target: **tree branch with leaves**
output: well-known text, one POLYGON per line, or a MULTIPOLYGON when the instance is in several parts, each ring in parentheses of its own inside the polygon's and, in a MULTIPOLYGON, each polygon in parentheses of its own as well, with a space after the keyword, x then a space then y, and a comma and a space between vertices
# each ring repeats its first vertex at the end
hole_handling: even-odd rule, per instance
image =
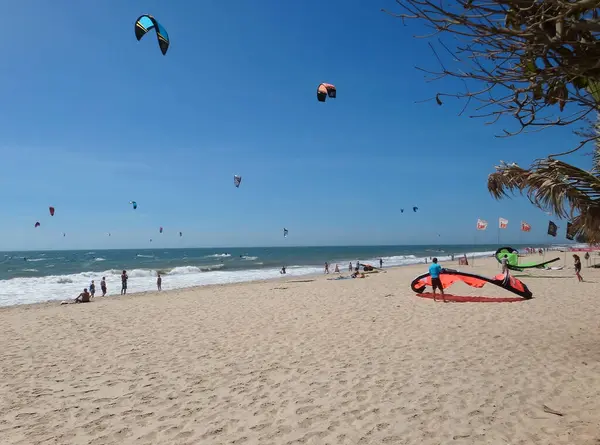
MULTIPOLYGON (((583 120, 589 126, 588 114, 598 112, 600 100, 600 46, 597 38, 600 31, 597 8, 600 1, 582 0, 577 1, 557 0, 455 0, 448 2, 425 0, 395 0, 402 12, 398 13, 386 12, 405 21, 416 20, 432 30, 429 34, 415 37, 434 39, 436 44, 429 43, 439 65, 437 70, 419 69, 433 76, 433 80, 449 77, 461 80, 465 88, 459 92, 440 92, 430 99, 441 105, 443 97, 453 97, 466 100, 462 113, 474 102, 476 112, 470 117, 486 117, 489 123, 494 123, 504 116, 514 117, 519 125, 516 131, 504 130, 503 136, 511 136, 527 130, 537 130, 549 127, 568 126, 583 120), (577 105, 570 113, 564 108, 570 103, 577 105), (450 56, 450 63, 444 61, 444 55, 450 56)), ((581 146, 595 138, 583 140, 581 146)))
POLYGON ((486 117, 491 124, 506 116, 514 118, 519 125, 516 131, 503 130, 503 137, 512 136, 521 132, 561 126, 572 126, 577 123, 583 124, 584 130, 573 130, 583 139, 579 145, 562 153, 550 155, 537 161, 528 169, 502 162, 488 178, 488 190, 497 200, 516 194, 525 195, 536 207, 572 221, 575 236, 591 243, 600 243, 600 133, 598 129, 600 105, 600 22, 598 16, 599 0, 455 0, 446 2, 426 0, 395 0, 403 12, 398 13, 386 12, 405 21, 417 20, 431 30, 431 34, 416 37, 435 39, 436 45, 428 42, 440 68, 436 70, 419 69, 433 76, 433 80, 448 78, 460 79, 465 88, 458 92, 439 92, 431 99, 442 105, 444 96, 466 99, 462 115, 473 101, 477 112, 470 117, 486 117), (595 143, 591 170, 587 171, 554 158, 574 152, 591 141, 595 143), (452 66, 444 61, 443 55, 450 55, 452 66))

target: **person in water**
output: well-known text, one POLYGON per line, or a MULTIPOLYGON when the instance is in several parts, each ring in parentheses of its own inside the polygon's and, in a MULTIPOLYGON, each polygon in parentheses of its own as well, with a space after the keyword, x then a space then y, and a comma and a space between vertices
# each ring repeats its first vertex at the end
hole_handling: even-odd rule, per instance
POLYGON ((433 297, 434 301, 437 301, 436 296, 436 288, 440 290, 441 295, 444 302, 447 302, 444 292, 440 276, 442 269, 438 263, 438 259, 434 257, 432 260, 432 264, 429 267, 429 274, 430 274, 433 291, 433 297))
POLYGON ((125 269, 124 271, 123 269, 121 277, 122 284, 121 295, 122 295, 126 294, 127 290, 127 286, 128 276, 125 269))
POLYGON ((89 291, 91 295, 91 298, 94 298, 95 294, 95 287, 94 280, 92 280, 89 287, 89 291))
POLYGON ((104 297, 106 295, 107 291, 106 282, 105 277, 102 277, 101 286, 102 296, 104 297))
POLYGON ((383 266, 383 261, 381 257, 379 261, 380 267, 381 269, 383 266))
POLYGON ((334 270, 334 273, 340 273, 339 267, 337 263, 334 270))
POLYGON ((349 272, 352 272, 353 268, 352 266, 352 262, 350 262, 349 265, 349 272))
POLYGON ((157 276, 157 287, 158 291, 161 291, 162 289, 162 279, 160 273, 158 273, 157 276))
POLYGON ((286 267, 284 266, 283 265, 280 271, 280 274, 286 274, 286 267))
POLYGON ((90 302, 91 294, 89 293, 87 288, 85 288, 82 293, 81 293, 75 298, 74 302, 77 303, 86 303, 90 302))
POLYGON ((581 271, 581 262, 580 258, 577 254, 573 254, 575 272, 579 282, 583 282, 584 281, 580 273, 581 271))

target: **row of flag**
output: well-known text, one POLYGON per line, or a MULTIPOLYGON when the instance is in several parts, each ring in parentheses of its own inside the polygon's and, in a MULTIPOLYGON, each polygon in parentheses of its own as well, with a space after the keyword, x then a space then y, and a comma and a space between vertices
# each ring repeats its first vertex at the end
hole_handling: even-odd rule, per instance
MULTIPOLYGON (((557 236, 558 227, 553 221, 549 221, 547 233, 549 235, 555 237, 557 236)), ((573 240, 575 235, 572 223, 568 222, 566 232, 566 239, 573 240)), ((479 230, 486 230, 488 226, 488 222, 486 220, 478 219, 476 228, 479 230)), ((509 221, 507 219, 500 217, 499 220, 499 229, 507 229, 509 221)), ((531 225, 524 221, 521 221, 521 231, 526 232, 531 232, 531 225)))

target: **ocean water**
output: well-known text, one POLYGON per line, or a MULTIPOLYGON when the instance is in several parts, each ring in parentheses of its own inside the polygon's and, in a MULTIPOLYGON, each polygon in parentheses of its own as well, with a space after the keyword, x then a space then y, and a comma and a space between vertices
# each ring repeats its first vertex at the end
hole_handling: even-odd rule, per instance
POLYGON ((383 259, 385 267, 424 263, 425 258, 437 256, 441 262, 449 260, 451 254, 480 257, 493 255, 497 245, 476 245, 422 246, 407 246, 308 247, 183 249, 129 250, 0 252, 0 306, 75 298, 94 279, 98 295, 101 278, 106 276, 108 295, 120 295, 120 273, 126 269, 129 277, 128 289, 130 293, 156 289, 156 274, 161 273, 163 290, 182 288, 203 285, 250 281, 282 277, 279 270, 285 265, 287 269, 287 277, 291 277, 323 272, 325 262, 330 262, 330 272, 338 264, 342 272, 348 271, 349 262, 358 262, 379 266, 379 258, 383 259))

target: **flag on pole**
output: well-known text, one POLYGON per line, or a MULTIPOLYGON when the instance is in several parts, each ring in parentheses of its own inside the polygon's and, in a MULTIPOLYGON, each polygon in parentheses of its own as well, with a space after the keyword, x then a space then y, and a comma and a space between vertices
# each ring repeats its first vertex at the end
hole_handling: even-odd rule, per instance
POLYGON ((499 228, 502 229, 506 229, 508 224, 508 220, 500 217, 499 220, 499 228))
POLYGON ((573 226, 572 223, 568 222, 567 224, 566 233, 566 239, 571 240, 573 240, 575 235, 575 230, 573 230, 573 226))
POLYGON ((524 232, 530 232, 531 228, 531 226, 527 223, 523 221, 521 221, 521 230, 524 232))
POLYGON ((486 230, 488 225, 488 222, 484 220, 478 219, 477 222, 477 230, 486 230))
POLYGON ((549 221, 547 233, 548 233, 548 235, 555 237, 557 236, 557 231, 558 227, 557 226, 553 221, 549 221))

